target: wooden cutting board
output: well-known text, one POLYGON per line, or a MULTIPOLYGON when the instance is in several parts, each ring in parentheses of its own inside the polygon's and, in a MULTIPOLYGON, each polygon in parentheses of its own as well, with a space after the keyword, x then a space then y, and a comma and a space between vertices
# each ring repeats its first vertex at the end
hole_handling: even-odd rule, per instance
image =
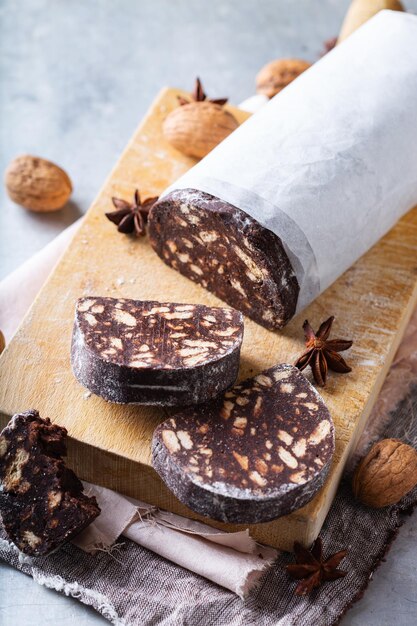
MULTIPOLYGON (((112 405, 86 392, 73 377, 70 366, 70 345, 75 301, 79 296, 94 295, 221 305, 217 298, 168 267, 154 253, 146 240, 121 235, 103 215, 112 208, 111 195, 130 200, 137 186, 144 197, 157 195, 195 163, 168 145, 161 133, 162 122, 168 112, 177 106, 176 89, 166 89, 159 95, 85 217, 82 225, 41 291, 17 333, 0 359, 0 408, 3 425, 13 413, 32 408, 67 428, 70 434, 69 461, 80 477, 185 516, 203 520, 176 500, 152 469, 150 461, 150 443, 154 427, 167 415, 159 408, 112 405)), ((247 377, 279 362, 292 362, 303 348, 302 321, 307 317, 315 328, 328 315, 335 315, 334 336, 354 339, 354 346, 345 356, 354 371, 347 375, 331 374, 322 395, 330 410, 336 425, 336 452, 328 481, 312 502, 289 516, 270 522, 249 527, 252 535, 258 541, 286 549, 291 548, 294 540, 309 543, 317 536, 333 499, 345 464, 362 430, 388 369, 417 299, 417 208, 403 218, 392 231, 281 332, 270 332, 246 318, 240 377, 247 377)), ((229 529, 239 528, 204 519, 213 526, 229 529)), ((231 109, 241 123, 249 116, 245 113, 231 109)))

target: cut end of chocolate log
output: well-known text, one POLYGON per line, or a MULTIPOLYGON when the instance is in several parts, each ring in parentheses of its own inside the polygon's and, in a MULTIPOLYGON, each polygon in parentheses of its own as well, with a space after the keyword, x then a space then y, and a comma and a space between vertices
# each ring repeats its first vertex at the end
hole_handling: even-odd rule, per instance
POLYGON ((151 245, 164 262, 210 291, 233 307, 268 329, 281 329, 295 313, 299 290, 298 282, 280 238, 240 209, 209 194, 191 189, 172 191, 153 206, 148 221, 148 232, 151 245))
POLYGON ((49 419, 42 419, 35 409, 14 416, 0 435, 0 511, 3 524, 7 535, 20 551, 31 556, 44 556, 52 552, 70 540, 87 526, 99 515, 100 511, 95 498, 86 496, 83 492, 83 485, 74 472, 66 467, 62 457, 66 452, 66 429, 53 424, 49 419))
POLYGON ((222 522, 255 524, 268 521, 290 513, 310 501, 323 484, 328 472, 334 452, 334 426, 328 410, 318 392, 294 366, 285 364, 273 367, 252 378, 236 385, 220 399, 180 413, 163 422, 155 431, 153 439, 153 466, 176 497, 195 512, 222 522))
POLYGON ((71 354, 73 371, 78 381, 92 392, 111 402, 174 406, 197 404, 217 396, 235 383, 238 373, 240 352, 243 336, 243 316, 233 309, 190 304, 163 303, 154 301, 140 301, 102 297, 85 297, 77 301, 71 354))

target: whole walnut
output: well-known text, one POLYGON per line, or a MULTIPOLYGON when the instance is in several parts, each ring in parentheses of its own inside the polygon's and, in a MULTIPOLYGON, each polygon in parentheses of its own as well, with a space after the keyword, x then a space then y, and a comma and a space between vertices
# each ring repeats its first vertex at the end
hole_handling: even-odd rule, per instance
POLYGON ((203 158, 224 139, 236 129, 239 125, 234 116, 221 105, 206 100, 193 102, 180 106, 169 113, 163 124, 163 135, 176 149, 189 156, 197 158, 203 158))
POLYGON ((380 508, 396 504, 412 489, 417 485, 417 450, 397 439, 384 439, 373 445, 368 453, 359 464, 354 474, 352 485, 354 496, 369 507, 380 508))
POLYGON ((306 61, 298 59, 285 58, 272 61, 263 67, 258 74, 256 78, 256 89, 257 93, 265 95, 269 98, 273 97, 312 65, 306 61))
POLYGON ((68 200, 72 192, 72 186, 71 181, 65 171, 53 163, 40 157, 28 155, 23 155, 14 159, 7 168, 5 174, 5 184, 9 197, 16 203, 31 211, 38 212, 50 212, 62 208, 68 200))

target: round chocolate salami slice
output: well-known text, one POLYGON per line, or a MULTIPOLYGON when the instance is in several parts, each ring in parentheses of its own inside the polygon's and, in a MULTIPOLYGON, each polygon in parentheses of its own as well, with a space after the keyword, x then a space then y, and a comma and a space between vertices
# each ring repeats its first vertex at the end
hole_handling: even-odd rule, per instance
POLYGON ((71 355, 73 372, 80 383, 92 392, 111 402, 159 405, 187 405, 201 403, 218 395, 234 384, 238 373, 240 352, 243 336, 243 319, 240 313, 232 309, 190 304, 163 303, 154 301, 139 301, 101 297, 85 297, 77 301, 71 355))
POLYGON ((281 329, 294 314, 299 291, 299 285, 292 267, 281 241, 277 236, 243 211, 207 193, 190 189, 172 191, 154 205, 149 215, 148 228, 150 243, 159 256, 169 265, 215 294, 220 298, 258 323, 270 329, 281 329))
POLYGON ((153 439, 153 466, 176 497, 193 510, 203 515, 223 522, 238 523, 256 523, 265 522, 290 513, 306 504, 322 486, 329 469, 334 450, 334 426, 329 412, 317 391, 295 367, 286 364, 276 366, 235 386, 221 398, 178 414, 162 423, 155 431, 153 439))

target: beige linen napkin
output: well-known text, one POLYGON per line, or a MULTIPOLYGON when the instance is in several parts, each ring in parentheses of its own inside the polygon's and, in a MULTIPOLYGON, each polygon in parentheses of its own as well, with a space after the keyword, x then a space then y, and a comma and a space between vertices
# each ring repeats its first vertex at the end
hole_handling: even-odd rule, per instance
POLYGON ((99 517, 72 542, 90 554, 100 550, 110 551, 117 559, 117 539, 122 535, 167 559, 234 592, 243 598, 260 578, 264 570, 272 564, 278 553, 272 548, 258 545, 250 536, 248 530, 232 533, 225 533, 201 523, 181 517, 177 515, 95 485, 84 483, 86 495, 95 495, 102 511, 99 517))
POLYGON ((6 344, 9 342, 46 279, 64 251, 81 223, 82 217, 63 231, 47 245, 0 282, 0 328, 6 339, 6 344))

